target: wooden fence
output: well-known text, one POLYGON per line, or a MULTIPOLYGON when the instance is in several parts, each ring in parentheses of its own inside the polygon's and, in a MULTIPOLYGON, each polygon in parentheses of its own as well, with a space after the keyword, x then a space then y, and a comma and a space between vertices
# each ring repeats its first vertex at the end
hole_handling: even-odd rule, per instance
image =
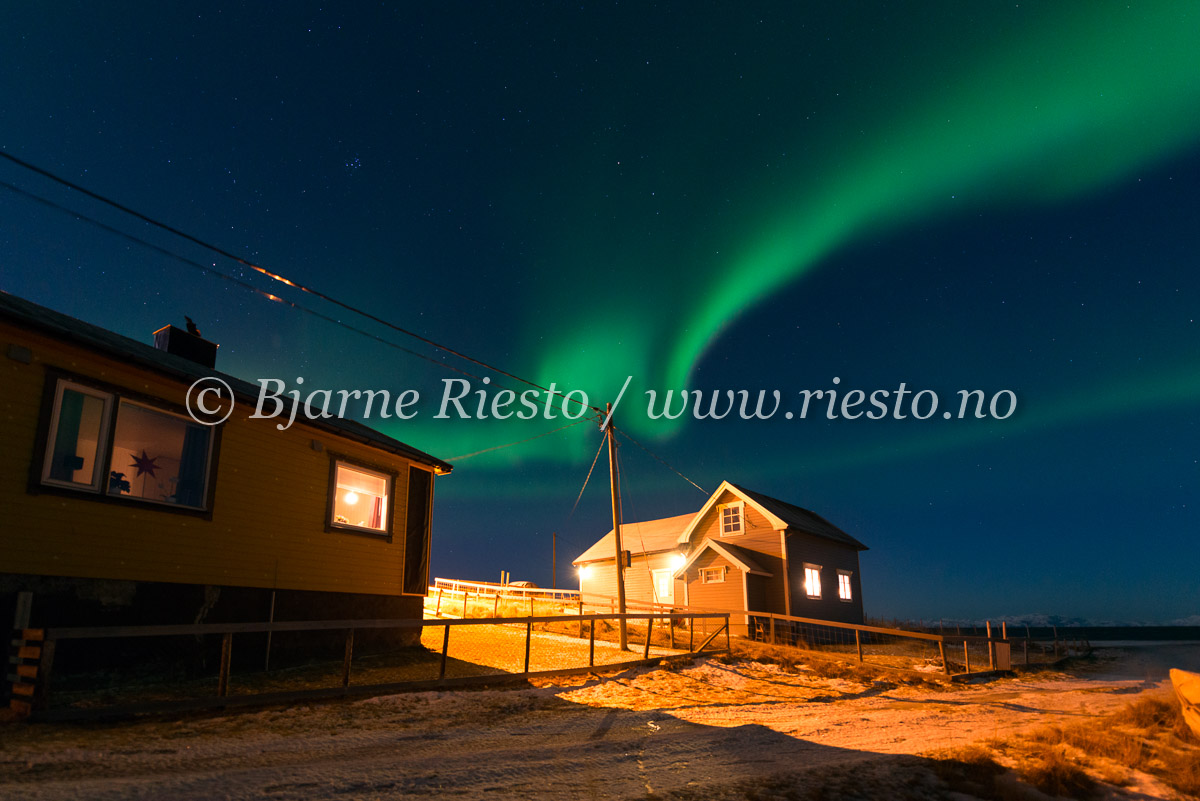
MULTIPOLYGON (((730 624, 734 633, 752 640, 855 655, 859 662, 871 661, 895 668, 920 663, 918 667, 933 668, 951 677, 988 671, 1009 670, 1015 665, 1034 666, 1091 652, 1083 632, 1075 631, 1076 637, 1060 636, 1056 628, 1052 638, 1038 639, 1027 636, 1010 638, 1004 623, 996 637, 989 622, 985 634, 952 634, 830 621, 749 610, 719 610, 626 600, 626 611, 661 613, 726 614, 739 622, 730 624)), ((528 613, 583 615, 588 612, 606 611, 614 615, 618 607, 615 597, 569 590, 547 590, 481 582, 436 579, 427 601, 427 613, 435 617, 466 617, 469 608, 483 615, 491 603, 493 616, 504 605, 528 605, 528 613)))
MULTIPOLYGON (((649 663, 671 654, 696 654, 710 647, 720 633, 725 632, 724 648, 706 652, 727 652, 729 648, 729 615, 724 613, 601 614, 431 620, 349 620, 141 626, 31 629, 18 632, 26 643, 21 653, 26 669, 20 673, 12 704, 18 713, 42 719, 72 719, 255 704, 284 703, 302 699, 377 694, 409 690, 527 679, 531 677, 561 675, 649 663), (215 681, 198 697, 164 699, 78 708, 52 708, 50 691, 56 651, 63 642, 128 638, 213 637, 220 636, 220 659, 215 681), (319 631, 344 633, 344 653, 335 685, 273 692, 231 693, 234 635, 319 631), (441 630, 440 649, 419 650, 430 657, 419 662, 405 680, 354 682, 355 632, 392 629, 441 630), (621 623, 644 624, 645 632, 636 650, 617 652, 616 646, 603 638, 602 628, 621 623), (457 657, 453 653, 476 658, 481 653, 494 654, 497 644, 510 652, 523 643, 523 656, 506 654, 507 670, 457 657), (470 636, 452 638, 460 643, 452 648, 451 631, 483 631, 485 626, 506 634, 501 638, 490 638, 483 649, 469 649, 470 636), (531 670, 531 653, 534 642, 544 637, 551 639, 546 650, 552 650, 556 665, 548 669, 531 670), (569 638, 535 631, 535 626, 552 627, 566 624, 573 631, 569 638), (586 663, 580 647, 571 652, 564 644, 583 640, 573 633, 576 622, 580 633, 587 631, 586 663), (698 642, 701 621, 715 623, 715 630, 698 642), (664 645, 655 646, 655 626, 668 632, 664 645), (453 660, 458 675, 451 675, 447 668, 453 660), (598 641, 604 648, 604 659, 598 659, 598 641), (683 631, 687 632, 686 650, 683 644, 683 631)), ((386 675, 374 667, 374 675, 386 675)), ((130 692, 141 694, 136 686, 130 692)))

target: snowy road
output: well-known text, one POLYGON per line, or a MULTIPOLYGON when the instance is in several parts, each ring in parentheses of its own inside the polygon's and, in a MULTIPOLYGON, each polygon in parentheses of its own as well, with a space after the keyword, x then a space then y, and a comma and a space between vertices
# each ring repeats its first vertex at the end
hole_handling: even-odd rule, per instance
POLYGON ((429 692, 237 714, 94 726, 42 725, 0 727, 0 797, 27 799, 370 799, 431 795, 507 799, 645 798, 648 794, 702 798, 732 795, 737 783, 833 766, 839 773, 900 781, 910 755, 1012 732, 1054 720, 1102 714, 1122 706, 1136 693, 1162 690, 1158 665, 1127 658, 1102 660, 1090 674, 1017 679, 952 690, 819 678, 757 663, 705 660, 683 670, 640 670, 583 685, 469 692, 429 692))

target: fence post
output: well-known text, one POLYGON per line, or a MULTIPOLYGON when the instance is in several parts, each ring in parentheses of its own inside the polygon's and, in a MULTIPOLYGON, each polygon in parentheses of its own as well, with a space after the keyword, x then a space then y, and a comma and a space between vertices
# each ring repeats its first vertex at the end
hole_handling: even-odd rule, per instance
POLYGON ((730 655, 732 651, 731 647, 730 636, 730 616, 726 613, 725 620, 725 630, 726 648, 730 655))
POLYGON ((228 693, 228 687, 231 658, 232 633, 228 632, 223 635, 218 685, 218 697, 226 697, 228 693))
POLYGON ((986 634, 988 639, 987 644, 989 667, 989 671, 995 670, 994 645, 992 641, 992 629, 990 621, 989 619, 986 623, 986 634))
POLYGON ((770 641, 772 645, 776 645, 776 636, 775 617, 772 613, 769 618, 770 622, 770 641))
POLYGON ((439 587, 437 602, 435 608, 435 617, 440 617, 440 606, 442 601, 443 589, 442 587, 439 587))
MULTIPOLYGON (((49 705, 50 689, 50 673, 54 668, 54 639, 44 639, 43 633, 42 646, 42 654, 37 663, 37 669, 36 684, 34 688, 34 698, 32 698, 32 707, 37 710, 47 709, 49 705)), ((17 676, 23 673, 17 666, 17 676)))
POLYGON ((964 652, 964 672, 968 674, 970 673, 969 650, 968 646, 968 642, 965 638, 963 642, 964 652))
POLYGON ((689 652, 694 654, 694 641, 695 619, 694 615, 689 617, 689 652))
POLYGON ((580 618, 579 623, 579 638, 582 638, 584 633, 583 607, 582 597, 580 597, 579 604, 579 614, 580 618))
POLYGON ((670 649, 675 651, 675 619, 673 615, 668 618, 669 635, 670 641, 670 649))
POLYGON ((596 620, 594 618, 590 621, 589 630, 589 667, 594 667, 595 638, 596 620))
POLYGON ((448 647, 450 630, 450 624, 447 622, 444 627, 443 647, 442 652, 438 679, 441 680, 445 678, 447 662, 448 647))
POLYGON ((344 688, 349 687, 353 649, 355 634, 354 629, 348 629, 346 633, 344 659, 342 678, 342 686, 344 688))
POLYGON ((527 621, 526 632, 525 657, 524 668, 525 673, 529 673, 532 625, 532 621, 527 621))
POLYGON ((643 659, 648 659, 650 650, 653 622, 653 618, 649 617, 647 619, 647 632, 645 645, 643 659))
POLYGON ((951 675, 951 670, 946 658, 945 647, 944 640, 939 640, 939 652, 943 665, 943 669, 946 675, 951 675))
POLYGON ((462 616, 465 620, 468 616, 468 605, 470 593, 469 589, 464 591, 463 609, 462 616))
POLYGON ((859 662, 862 663, 864 662, 863 655, 860 630, 855 629, 855 635, 858 657, 859 662))
POLYGON ((494 593, 494 604, 493 617, 498 617, 498 610, 500 595, 498 591, 494 593))

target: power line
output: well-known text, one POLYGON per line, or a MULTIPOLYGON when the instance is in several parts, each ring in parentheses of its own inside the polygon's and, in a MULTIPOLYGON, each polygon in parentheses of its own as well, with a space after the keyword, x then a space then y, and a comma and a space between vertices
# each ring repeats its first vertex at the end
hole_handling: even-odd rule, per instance
POLYGON ((455 356, 553 395, 557 395, 603 414, 598 407, 592 406, 561 392, 553 392, 548 388, 465 354, 307 286, 296 282, 226 250, 135 210, 118 202, 5 152, 0 149, 0 156, 19 166, 158 228, 224 257, 232 260, 286 285, 307 293, 455 356))
POLYGON ((451 463, 464 460, 475 456, 521 444, 567 429, 585 422, 590 422, 592 418, 584 418, 554 429, 517 441, 501 445, 490 447, 485 449, 460 456, 450 458, 445 460, 451 463))
POLYGON ((40 196, 4 181, 0 181, 0 187, 117 236, 208 275, 214 276, 273 302, 277 302, 336 325, 412 356, 428 361, 434 364, 478 380, 483 380, 480 376, 429 356, 404 347, 377 335, 297 303, 272 294, 236 277, 223 272, 210 265, 200 263, 40 196))
POLYGON ((698 490, 707 496, 711 494, 656 454, 651 451, 623 430, 618 428, 617 430, 622 436, 632 442, 652 457, 674 472, 698 490))
POLYGON ((567 519, 569 521, 575 512, 589 481, 600 454, 604 448, 606 440, 605 437, 602 437, 600 446, 597 451, 587 475, 570 513, 568 514, 567 519))

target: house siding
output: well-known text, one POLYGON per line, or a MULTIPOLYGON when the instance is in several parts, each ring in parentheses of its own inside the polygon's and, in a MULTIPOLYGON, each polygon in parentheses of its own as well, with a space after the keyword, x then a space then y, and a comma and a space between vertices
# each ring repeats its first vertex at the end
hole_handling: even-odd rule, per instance
POLYGON ((750 607, 750 611, 779 611, 785 609, 785 577, 782 541, 780 533, 760 511, 749 503, 745 503, 745 534, 722 536, 719 525, 721 504, 741 500, 738 496, 726 490, 720 497, 717 502, 699 521, 689 541, 690 549, 696 549, 705 538, 722 543, 727 543, 753 551, 754 561, 767 572, 772 573, 770 577, 760 577, 761 591, 756 600, 750 607))
MULTIPOLYGON (((673 601, 655 599, 652 576, 652 570, 670 569, 678 552, 672 551, 652 554, 637 554, 632 557, 630 566, 624 569, 623 574, 626 600, 644 603, 673 603, 677 605, 683 605, 683 595, 678 590, 673 601)), ((585 593, 609 597, 616 597, 617 591, 614 568, 615 558, 588 563, 588 577, 580 580, 580 590, 585 593)))
POLYGON ((793 532, 788 535, 789 564, 791 579, 792 615, 848 623, 863 623, 863 612, 858 551, 826 539, 802 532, 793 532), (808 599, 804 586, 804 563, 820 565, 822 592, 821 599, 808 599), (838 598, 838 569, 852 571, 851 581, 853 598, 849 603, 838 598))
MULTIPOLYGON (((688 586, 689 606, 707 611, 744 610, 747 584, 743 582, 754 576, 745 576, 742 570, 721 555, 710 549, 700 555, 688 568, 685 575, 688 586), (700 570, 714 567, 725 569, 725 581, 716 583, 702 583, 700 570)), ((730 633, 744 637, 747 632, 747 620, 745 615, 730 616, 730 633)), ((706 623, 702 630, 708 633, 710 624, 706 623)))
MULTIPOLYGON (((135 503, 105 503, 87 495, 49 492, 30 484, 30 471, 42 458, 36 436, 41 421, 48 367, 115 387, 127 393, 146 396, 182 410, 187 384, 0 320, 0 346, 19 345, 33 353, 30 365, 8 357, 0 361, 5 390, 0 400, 0 440, 5 444, 6 458, 0 461, 0 492, 6 519, 0 538, 0 560, 4 573, 149 582, 183 583, 395 596, 402 595, 409 460, 298 422, 285 432, 275 429, 275 420, 248 420, 241 408, 221 428, 209 519, 135 503), (393 541, 326 529, 331 453, 396 473, 391 509, 393 541)), ((410 603, 419 614, 419 598, 410 603)))
POLYGON ((744 592, 741 570, 724 557, 709 549, 697 558, 686 570, 686 579, 688 586, 689 605, 708 610, 743 610, 744 592), (702 583, 700 576, 701 569, 713 567, 723 568, 725 572, 725 581, 716 583, 702 583))

